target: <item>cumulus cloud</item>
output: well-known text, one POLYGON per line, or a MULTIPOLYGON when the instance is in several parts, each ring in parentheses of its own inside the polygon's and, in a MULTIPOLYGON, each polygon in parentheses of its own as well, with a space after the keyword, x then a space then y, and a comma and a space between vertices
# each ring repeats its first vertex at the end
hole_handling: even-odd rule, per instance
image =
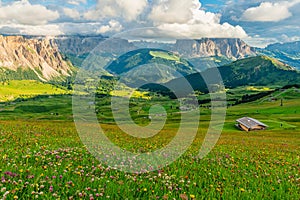
POLYGON ((73 5, 77 5, 75 6, 82 4, 82 3, 85 4, 86 2, 86 0, 68 0, 67 3, 73 5))
POLYGON ((173 0, 156 0, 152 9, 149 15, 149 19, 153 21, 153 24, 162 30, 173 35, 175 37, 179 37, 181 36, 194 38, 209 37, 217 37, 240 38, 244 38, 248 36, 241 26, 233 26, 228 23, 221 24, 220 21, 221 15, 201 10, 201 3, 197 0, 187 0, 183 1, 173 0))
POLYGON ((59 13, 56 11, 52 11, 41 5, 35 5, 29 4, 31 3, 26 0, 21 0, 23 1, 17 1, 9 5, 3 6, 0 7, 0 23, 22 24, 25 25, 44 25, 51 21, 55 20, 59 18, 59 13))
POLYGON ((170 0, 164 1, 166 0, 155 0, 150 14, 149 17, 155 23, 159 24, 160 23, 180 23, 182 24, 188 22, 193 16, 193 9, 198 9, 199 5, 200 5, 199 1, 186 1, 170 0))
POLYGON ((285 34, 282 34, 281 37, 281 42, 291 42, 300 41, 300 37, 298 36, 289 36, 285 34))
POLYGON ((86 13, 85 13, 84 17, 89 20, 99 20, 105 18, 122 18, 126 20, 127 21, 132 21, 136 19, 144 10, 148 4, 148 0, 98 0, 97 4, 96 9, 90 10, 86 13))
MULTIPOLYGON (((27 30, 29 34, 40 31, 38 34, 47 33, 43 28, 49 28, 48 32, 52 31, 51 34, 55 34, 68 33, 68 34, 81 33, 87 34, 91 33, 110 34, 124 30, 129 30, 134 28, 155 27, 160 30, 160 35, 171 39, 183 37, 197 38, 212 37, 245 38, 247 35, 243 28, 237 25, 234 26, 227 22, 221 22, 221 14, 204 11, 199 0, 97 0, 92 8, 84 8, 82 4, 87 3, 87 0, 66 0, 63 5, 69 4, 67 7, 55 7, 51 4, 46 7, 45 1, 39 4, 32 4, 27 0, 23 0, 7 3, 0 7, 0 24, 8 26, 11 24, 14 29, 10 31, 14 31, 19 28, 24 35, 27 30), (62 12, 61 17, 54 9, 62 12), (70 4, 73 5, 74 9, 69 9, 70 4), (51 25, 54 30, 49 30, 51 25), (28 24, 28 28, 24 27, 28 24)), ((158 36, 154 33, 152 37, 158 36)), ((151 37, 148 33, 147 37, 151 37)), ((10 30, 5 28, 4 30, 10 30)))
POLYGON ((63 7, 64 14, 69 17, 73 19, 80 19, 81 15, 76 9, 64 8, 63 7))
POLYGON ((270 44, 276 43, 279 41, 275 38, 269 37, 264 37, 260 35, 256 35, 252 37, 245 38, 244 41, 251 46, 260 48, 264 48, 268 46, 270 44))
POLYGON ((115 20, 110 20, 112 21, 109 21, 108 25, 102 26, 100 28, 97 32, 101 34, 103 34, 109 32, 120 32, 123 28, 123 27, 119 22, 115 20))
POLYGON ((4 25, 0 25, 0 31, 3 31, 9 34, 15 34, 34 35, 45 35, 52 36, 65 34, 62 32, 59 26, 59 25, 54 24, 38 25, 31 25, 13 24, 2 24, 4 25))
POLYGON ((291 1, 275 2, 276 3, 268 2, 264 2, 259 5, 260 6, 248 8, 243 14, 241 18, 242 20, 247 21, 269 22, 277 22, 288 18, 292 16, 292 14, 289 9, 300 2, 300 0, 293 0, 295 1, 291 1))

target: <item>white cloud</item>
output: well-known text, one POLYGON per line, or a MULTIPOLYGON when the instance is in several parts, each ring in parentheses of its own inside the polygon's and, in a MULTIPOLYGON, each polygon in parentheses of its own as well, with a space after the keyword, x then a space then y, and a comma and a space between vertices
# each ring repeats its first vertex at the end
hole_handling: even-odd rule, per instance
POLYGON ((90 10, 86 13, 85 13, 84 17, 89 20, 100 20, 104 18, 122 18, 126 20, 127 21, 131 21, 136 20, 137 17, 143 12, 146 7, 149 1, 145 0, 98 0, 97 4, 96 9, 90 10))
MULTIPOLYGON (((243 28, 239 26, 234 26, 228 23, 221 23, 221 14, 218 14, 204 11, 201 7, 201 3, 197 0, 97 0, 93 9, 84 12, 83 4, 88 2, 85 0, 66 0, 66 3, 80 6, 75 9, 71 9, 67 7, 58 7, 57 10, 64 12, 59 19, 59 13, 49 9, 43 5, 39 4, 31 4, 28 0, 24 0, 4 4, 6 5, 0 6, 0 26, 6 24, 1 30, 13 31, 16 32, 19 28, 22 33, 32 34, 41 30, 39 34, 48 33, 43 29, 49 25, 53 25, 53 30, 47 30, 53 35, 64 33, 73 34, 80 33, 84 34, 95 33, 108 34, 122 31, 123 29, 128 30, 135 28, 151 27, 151 26, 159 28, 161 36, 165 37, 169 37, 170 39, 182 37, 200 38, 205 37, 217 37, 240 38, 248 37, 243 28), (56 20, 55 24, 51 23, 52 20, 56 20), (73 19, 70 23, 69 17, 73 19), (10 26, 14 29, 6 28, 10 26), (27 29, 24 25, 29 25, 27 29)), ((159 37, 156 32, 152 37, 159 37)), ((51 8, 56 9, 52 6, 51 8)))
POLYGON ((9 5, 3 6, 0 7, 0 23, 22 24, 25 25, 42 25, 46 24, 50 21, 51 21, 55 20, 59 18, 59 14, 58 12, 49 10, 45 7, 41 5, 34 5, 30 4, 27 0, 23 0, 21 1, 17 1, 9 5))
POLYGON ((97 32, 101 34, 103 34, 109 32, 120 32, 123 28, 121 24, 117 21, 115 20, 111 20, 108 25, 102 26, 100 28, 97 32))
POLYGON ((187 0, 183 1, 173 0, 156 0, 152 9, 149 15, 149 19, 153 21, 153 24, 162 30, 168 33, 174 37, 181 37, 179 36, 195 38, 208 37, 217 37, 240 38, 244 38, 248 36, 241 26, 233 26, 228 23, 221 24, 220 21, 221 15, 201 10, 201 3, 197 0, 187 0))
POLYGON ((52 36, 65 34, 62 32, 59 26, 59 25, 54 24, 38 25, 30 25, 12 24, 2 24, 1 26, 0 24, 0 29, 7 29, 8 27, 13 31, 10 33, 29 35, 45 35, 52 36))
POLYGON ((279 41, 275 38, 267 37, 263 37, 260 35, 256 35, 253 37, 249 37, 244 39, 245 42, 251 46, 260 48, 264 48, 268 46, 270 44, 276 43, 279 41))
POLYGON ((298 36, 292 36, 292 37, 285 34, 282 34, 281 37, 281 42, 291 42, 300 41, 300 37, 298 36))
POLYGON ((75 5, 79 5, 83 3, 84 5, 86 2, 86 0, 71 0, 67 1, 68 4, 75 5))
POLYGON ((193 9, 196 9, 202 5, 197 1, 190 1, 166 0, 155 0, 150 14, 149 17, 153 22, 157 24, 166 23, 180 23, 182 24, 188 22, 193 16, 193 9))
POLYGON ((292 14, 289 9, 300 2, 300 0, 296 0, 292 1, 285 1, 273 3, 269 2, 264 2, 262 3, 257 7, 248 8, 243 14, 241 18, 242 20, 247 21, 269 22, 277 22, 288 18, 292 16, 292 14))
POLYGON ((81 15, 76 9, 64 8, 63 9, 63 10, 66 16, 67 16, 74 19, 80 19, 81 15))

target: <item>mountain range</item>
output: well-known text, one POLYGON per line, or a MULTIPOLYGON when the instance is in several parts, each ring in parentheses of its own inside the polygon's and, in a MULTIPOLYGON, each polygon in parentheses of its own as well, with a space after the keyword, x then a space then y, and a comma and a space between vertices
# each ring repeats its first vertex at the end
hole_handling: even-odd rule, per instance
POLYGON ((174 79, 162 85, 154 84, 148 84, 142 87, 145 89, 166 94, 170 94, 170 90, 167 88, 176 88, 180 97, 188 95, 193 91, 187 90, 187 84, 191 84, 191 89, 205 93, 209 91, 222 89, 227 88, 235 88, 241 86, 278 86, 280 87, 290 85, 299 84, 300 80, 300 72, 294 68, 287 65, 273 58, 265 56, 258 56, 239 60, 238 60, 230 64, 219 67, 217 72, 215 68, 210 68, 202 72, 191 74, 181 78, 174 79), (220 76, 218 78, 218 72, 220 76))
POLYGON ((297 68, 300 69, 300 41, 296 41, 296 42, 283 43, 279 43, 268 45, 266 48, 262 49, 257 49, 256 51, 260 53, 277 59, 289 65, 297 68))
POLYGON ((52 80, 62 80, 69 76, 73 75, 74 69, 71 63, 65 60, 62 56, 56 44, 50 38, 36 39, 28 39, 22 36, 0 36, 0 80, 2 81, 14 79, 27 79, 38 80, 46 82, 52 80))
POLYGON ((63 80, 74 75, 77 67, 81 67, 82 63, 93 50, 101 43, 101 53, 105 53, 112 61, 105 69, 107 73, 115 76, 119 76, 141 65, 150 65, 155 63, 159 65, 145 70, 140 74, 135 73, 135 77, 142 77, 147 75, 147 70, 157 72, 155 77, 142 78, 135 81, 139 84, 149 81, 169 84, 179 78, 176 74, 160 68, 160 66, 166 65, 185 76, 193 82, 197 83, 201 82, 201 78, 198 80, 192 77, 197 77, 200 71, 207 74, 210 68, 219 67, 225 85, 228 87, 236 86, 242 84, 288 84, 299 80, 298 73, 294 68, 300 68, 300 56, 299 52, 300 46, 300 42, 296 42, 284 44, 276 44, 270 45, 264 49, 253 48, 240 39, 214 38, 205 38, 197 40, 183 39, 179 39, 174 43, 157 43, 141 41, 137 41, 131 42, 127 40, 117 38, 112 40, 112 42, 107 44, 102 42, 109 38, 101 36, 62 36, 52 37, 26 36, 0 36, 0 81, 16 79, 31 79, 46 82, 57 80, 63 80), (129 50, 125 54, 115 57, 125 50, 129 50), (150 46, 155 48, 145 48, 150 46))

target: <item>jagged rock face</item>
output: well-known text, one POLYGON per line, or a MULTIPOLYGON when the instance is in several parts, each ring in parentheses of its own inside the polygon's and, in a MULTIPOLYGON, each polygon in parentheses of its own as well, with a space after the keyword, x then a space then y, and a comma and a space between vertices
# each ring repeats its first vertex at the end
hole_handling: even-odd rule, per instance
POLYGON ((75 55, 77 56, 91 53, 92 51, 103 52, 118 53, 123 52, 123 53, 134 49, 134 45, 130 43, 129 42, 128 40, 116 38, 109 39, 100 35, 98 36, 59 36, 54 39, 55 43, 57 43, 58 47, 60 51, 61 52, 65 54, 75 55), (107 43, 103 41, 108 40, 107 43))
POLYGON ((253 48, 249 46, 243 41, 240 39, 234 39, 216 38, 214 39, 204 38, 199 40, 183 39, 177 40, 173 49, 184 54, 182 55, 191 58, 203 57, 220 56, 224 56, 231 59, 239 59, 247 57, 256 55, 253 48))
POLYGON ((106 38, 102 36, 57 36, 54 40, 56 44, 57 44, 60 51, 66 54, 78 55, 87 54, 91 52, 100 42, 103 42, 106 38))
POLYGON ((40 80, 44 81, 48 81, 59 77, 63 77, 70 76, 72 73, 71 64, 64 60, 59 52, 57 45, 52 40, 48 38, 38 39, 27 39, 21 36, 0 36, 0 68, 3 68, 15 71, 21 68, 23 70, 32 70, 37 76, 40 80))

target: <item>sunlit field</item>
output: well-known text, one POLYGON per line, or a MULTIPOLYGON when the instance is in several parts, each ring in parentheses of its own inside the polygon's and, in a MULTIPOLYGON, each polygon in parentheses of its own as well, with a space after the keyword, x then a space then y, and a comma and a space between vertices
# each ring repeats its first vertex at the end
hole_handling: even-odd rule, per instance
MULTIPOLYGON (((0 124, 1 157, 0 172, 1 176, 0 191, 0 198, 7 199, 169 199, 299 199, 300 193, 300 107, 299 98, 294 94, 284 94, 285 98, 284 105, 280 107, 280 101, 261 101, 235 106, 228 109, 227 118, 221 137, 214 149, 203 159, 196 158, 202 143, 208 127, 210 117, 208 109, 201 109, 201 120, 197 136, 188 151, 175 162, 157 171, 140 174, 130 174, 115 170, 94 158, 82 143, 71 119, 71 111, 68 107, 61 108, 61 112, 51 110, 51 101, 55 102, 55 99, 42 100, 40 104, 48 108, 45 112, 27 115, 25 109, 20 117, 13 112, 21 112, 17 108, 29 106, 35 101, 23 102, 19 104, 7 106, 6 111, 0 114, 1 119, 0 124), (246 133, 236 129, 234 125, 236 119, 245 115, 254 117, 269 125, 267 130, 246 133), (58 117, 50 113, 58 112, 58 117)), ((141 153, 155 150, 162 147, 172 139, 177 130, 177 124, 171 120, 160 134, 149 139, 135 139, 126 135, 115 124, 101 124, 107 136, 117 145, 133 152, 141 153)), ((70 106, 70 97, 56 97, 65 98, 62 104, 70 106)))

